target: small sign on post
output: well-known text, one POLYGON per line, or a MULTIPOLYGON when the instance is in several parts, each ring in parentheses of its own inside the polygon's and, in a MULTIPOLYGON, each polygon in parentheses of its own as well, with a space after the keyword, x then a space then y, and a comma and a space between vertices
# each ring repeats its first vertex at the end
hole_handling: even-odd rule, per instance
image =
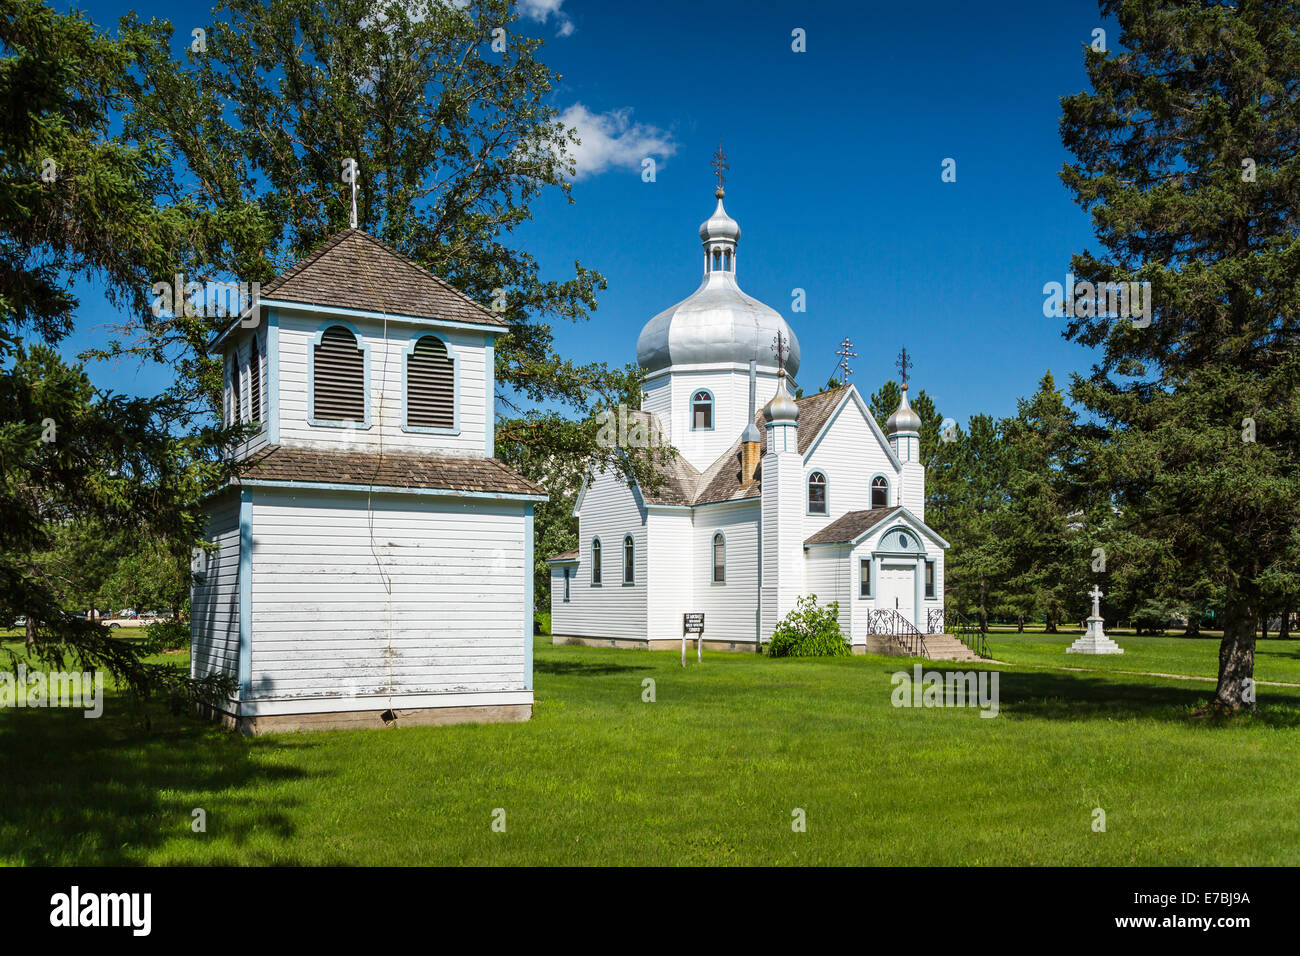
POLYGON ((686 612, 684 616, 684 626, 682 644, 682 666, 685 667, 686 655, 687 635, 696 634, 697 650, 697 662, 702 662, 702 634, 704 627, 704 614, 700 612, 686 612))

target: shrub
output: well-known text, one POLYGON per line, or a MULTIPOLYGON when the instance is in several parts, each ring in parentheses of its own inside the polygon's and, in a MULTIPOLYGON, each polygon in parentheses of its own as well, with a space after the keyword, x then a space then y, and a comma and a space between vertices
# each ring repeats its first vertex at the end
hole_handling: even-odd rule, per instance
POLYGON ((186 622, 175 620, 159 620, 147 625, 143 646, 146 653, 153 654, 180 650, 188 646, 190 639, 190 628, 186 622))
POLYGON ((832 602, 824 607, 819 607, 815 594, 799 598, 797 605, 776 628, 768 645, 768 656, 776 657, 850 656, 851 650, 841 631, 838 621, 838 602, 832 602))

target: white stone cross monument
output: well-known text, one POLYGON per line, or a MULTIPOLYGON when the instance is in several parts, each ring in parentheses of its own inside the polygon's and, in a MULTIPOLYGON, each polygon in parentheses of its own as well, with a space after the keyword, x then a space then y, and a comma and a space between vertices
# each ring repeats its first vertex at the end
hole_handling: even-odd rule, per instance
POLYGON ((1100 613, 1100 600, 1103 594, 1095 584, 1090 594, 1093 599, 1093 613, 1087 620, 1087 626, 1085 634, 1079 638, 1067 649, 1067 653, 1096 654, 1121 654, 1125 652, 1115 642, 1105 635, 1103 628, 1103 619, 1100 613))

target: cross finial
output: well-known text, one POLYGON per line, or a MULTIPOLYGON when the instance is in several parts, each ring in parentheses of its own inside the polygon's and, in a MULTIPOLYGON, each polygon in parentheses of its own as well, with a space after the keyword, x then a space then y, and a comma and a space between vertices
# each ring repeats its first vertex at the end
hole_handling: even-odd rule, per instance
POLYGON ((1088 593, 1093 599, 1093 617, 1100 617, 1100 612, 1099 603, 1103 594, 1095 583, 1092 591, 1088 593))
POLYGON ((790 349, 788 343, 785 339, 781 330, 779 330, 773 341, 772 350, 776 356, 778 363, 780 377, 784 378, 785 374, 784 369, 784 363, 789 353, 790 349))
POLYGON ((714 170, 718 180, 718 195, 721 199, 725 183, 725 174, 730 165, 726 163, 726 156, 722 149, 720 142, 714 154, 711 164, 714 170))
POLYGON ((896 364, 900 371, 902 386, 906 390, 909 377, 908 372, 912 365, 905 347, 900 352, 899 358, 896 364))
POLYGON ((846 384, 848 377, 852 371, 848 363, 848 358, 856 358, 857 354, 852 348, 852 344, 849 338, 845 337, 841 343, 839 348, 835 354, 841 358, 836 368, 840 371, 840 379, 841 385, 846 384))

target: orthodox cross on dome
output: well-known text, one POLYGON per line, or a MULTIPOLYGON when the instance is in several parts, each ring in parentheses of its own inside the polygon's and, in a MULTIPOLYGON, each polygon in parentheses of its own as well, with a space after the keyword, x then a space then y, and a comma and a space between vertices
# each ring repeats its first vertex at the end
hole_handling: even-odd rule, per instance
POLYGON ((848 363, 848 358, 857 358, 857 353, 853 351, 852 344, 849 338, 845 337, 841 343, 835 354, 841 358, 837 366, 840 373, 840 379, 841 385, 847 384, 847 380, 852 371, 848 363))
POLYGON ((1093 598, 1093 618, 1101 618, 1099 604, 1100 600, 1103 595, 1098 586, 1094 585, 1092 591, 1087 593, 1093 598))
POLYGON ((788 342, 785 338, 782 331, 778 330, 777 334, 774 338, 771 348, 777 359, 778 363, 780 377, 784 378, 785 374, 784 367, 785 361, 790 352, 790 347, 788 342))
POLYGON ((909 375, 908 372, 912 365, 905 347, 901 351, 896 365, 899 369, 901 378, 902 387, 905 391, 908 386, 909 375))
POLYGON ((711 163, 718 180, 718 185, 717 192, 720 198, 724 190, 726 171, 729 170, 729 164, 726 163, 726 156, 722 149, 720 142, 711 163))

